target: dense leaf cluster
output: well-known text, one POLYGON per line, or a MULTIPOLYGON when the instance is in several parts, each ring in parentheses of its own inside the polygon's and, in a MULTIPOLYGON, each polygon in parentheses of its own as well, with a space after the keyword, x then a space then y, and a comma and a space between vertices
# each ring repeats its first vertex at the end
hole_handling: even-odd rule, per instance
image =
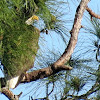
POLYGON ((27 70, 33 66, 35 56, 38 48, 39 30, 35 27, 32 25, 30 26, 26 24, 25 23, 26 20, 33 15, 35 15, 39 16, 43 19, 45 24, 46 24, 46 28, 51 29, 50 23, 51 23, 55 22, 55 18, 50 12, 45 3, 47 1, 45 0, 1 0, 0 3, 1 4, 0 7, 0 57, 4 66, 5 70, 11 76, 15 76, 27 70))

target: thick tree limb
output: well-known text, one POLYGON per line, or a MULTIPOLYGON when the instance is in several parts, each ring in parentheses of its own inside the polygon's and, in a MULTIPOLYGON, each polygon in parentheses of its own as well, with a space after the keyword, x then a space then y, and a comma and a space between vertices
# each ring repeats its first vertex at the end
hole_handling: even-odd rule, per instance
POLYGON ((22 73, 21 78, 19 76, 19 80, 17 84, 16 85, 17 87, 20 82, 25 82, 23 83, 28 82, 35 81, 35 80, 44 78, 56 73, 62 70, 69 70, 73 68, 63 65, 68 61, 69 61, 70 58, 74 50, 75 46, 77 42, 78 36, 79 31, 81 27, 81 22, 83 14, 86 8, 88 3, 90 0, 81 0, 80 4, 77 9, 76 12, 76 13, 72 29, 71 33, 71 37, 68 45, 66 49, 65 50, 65 51, 59 59, 52 65, 46 68, 41 69, 33 71, 34 72, 27 73, 23 75, 22 73))
POLYGON ((15 87, 17 87, 19 83, 22 83, 34 81, 40 79, 42 79, 51 75, 55 74, 60 71, 63 70, 71 70, 72 68, 72 67, 65 65, 64 65, 57 67, 53 65, 51 65, 51 66, 37 70, 34 71, 29 73, 22 73, 19 78, 19 79, 15 87))
POLYGON ((90 0, 82 0, 76 11, 76 13, 73 26, 71 34, 71 37, 68 45, 67 48, 66 48, 64 53, 63 54, 53 65, 46 68, 34 71, 30 73, 27 73, 25 74, 23 79, 22 82, 29 82, 39 79, 50 76, 50 75, 54 74, 63 69, 64 69, 62 65, 64 65, 70 58, 74 50, 75 46, 77 42, 78 36, 79 31, 81 27, 81 22, 83 14, 84 10, 85 11, 87 4, 89 1, 90 0))
POLYGON ((91 16, 91 21, 93 16, 94 17, 100 19, 100 15, 99 15, 95 13, 89 8, 88 7, 87 5, 86 10, 88 11, 91 16))
POLYGON ((73 26, 71 32, 71 37, 68 45, 63 54, 54 64, 59 66, 65 64, 70 58, 73 52, 77 42, 78 36, 79 31, 81 27, 81 23, 82 17, 87 5, 90 0, 81 0, 80 4, 77 8, 75 17, 73 26))

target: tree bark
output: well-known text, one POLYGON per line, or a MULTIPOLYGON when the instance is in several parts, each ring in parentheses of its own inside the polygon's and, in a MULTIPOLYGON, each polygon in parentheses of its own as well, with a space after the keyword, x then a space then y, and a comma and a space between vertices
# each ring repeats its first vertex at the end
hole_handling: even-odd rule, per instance
POLYGON ((100 19, 100 15, 99 15, 95 13, 87 6, 86 9, 89 13, 91 16, 91 21, 93 16, 94 17, 100 19))
POLYGON ((63 54, 54 64, 54 65, 59 66, 65 64, 70 58, 73 52, 77 42, 79 31, 81 27, 81 22, 83 15, 84 12, 88 3, 90 0, 81 0, 81 1, 78 7, 77 8, 74 21, 72 29, 70 33, 71 35, 71 39, 70 37, 69 43, 63 54))
POLYGON ((62 70, 70 70, 73 68, 69 66, 65 66, 64 64, 68 61, 69 61, 70 58, 73 52, 77 42, 78 38, 79 31, 81 27, 81 22, 83 14, 86 8, 88 3, 90 0, 81 0, 81 1, 78 7, 77 8, 74 21, 72 29, 70 35, 71 33, 71 37, 70 39, 67 47, 64 52, 61 56, 55 63, 50 66, 49 67, 37 70, 34 71, 29 73, 24 74, 24 75, 22 74, 20 78, 19 76, 19 80, 17 84, 16 85, 17 87, 19 83, 24 82, 24 83, 27 82, 35 81, 35 80, 44 78, 56 73, 62 70))
POLYGON ((2 88, 1 94, 2 93, 11 100, 19 100, 20 95, 21 97, 22 92, 18 95, 14 95, 13 92, 12 93, 9 89, 5 88, 2 88))

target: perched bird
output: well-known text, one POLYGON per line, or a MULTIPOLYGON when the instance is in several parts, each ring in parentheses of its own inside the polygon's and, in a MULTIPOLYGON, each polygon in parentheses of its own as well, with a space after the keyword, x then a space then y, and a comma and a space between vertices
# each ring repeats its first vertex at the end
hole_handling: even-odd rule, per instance
POLYGON ((25 23, 28 25, 31 25, 36 19, 38 21, 39 20, 38 16, 34 15, 27 20, 26 21, 25 23))
MULTIPOLYGON (((26 22, 27 26, 26 26, 24 21, 22 21, 21 26, 20 24, 19 29, 17 25, 13 28, 15 29, 10 29, 12 30, 8 32, 10 33, 6 35, 4 35, 3 40, 3 45, 4 43, 3 47, 6 49, 4 49, 3 58, 2 62, 4 67, 4 70, 6 73, 5 77, 7 85, 6 83, 6 87, 9 88, 15 88, 17 83, 19 83, 20 79, 24 78, 18 77, 20 76, 31 68, 33 67, 35 58, 38 48, 38 43, 40 31, 34 26, 33 25, 32 24, 36 21, 34 20, 39 20, 38 16, 34 15, 33 16, 29 18, 26 22), (16 36, 14 34, 16 33, 14 32, 15 30, 17 34, 18 33, 16 36), (27 25, 31 25, 32 25, 31 28, 27 25), (24 33, 22 34, 18 35, 20 34, 19 33, 24 33), (19 43, 20 40, 20 45, 19 43), (12 35, 12 39, 11 37, 12 35), (16 40, 16 44, 15 42, 16 40)), ((18 21, 18 26, 20 23, 20 21, 18 21)), ((6 34, 6 32, 4 33, 6 34)))

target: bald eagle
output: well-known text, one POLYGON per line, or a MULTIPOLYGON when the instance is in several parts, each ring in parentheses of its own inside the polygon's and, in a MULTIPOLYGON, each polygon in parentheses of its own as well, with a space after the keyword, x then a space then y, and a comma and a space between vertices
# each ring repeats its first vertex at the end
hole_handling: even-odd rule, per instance
POLYGON ((3 58, 2 62, 4 66, 4 71, 6 71, 7 72, 5 76, 7 80, 7 86, 10 88, 14 88, 18 80, 20 75, 23 73, 24 73, 29 70, 29 69, 33 67, 34 61, 38 48, 38 43, 39 35, 40 33, 38 29, 31 24, 34 23, 35 20, 39 20, 38 16, 34 15, 31 17, 25 22, 22 21, 22 24, 18 19, 17 25, 14 26, 14 29, 12 29, 12 28, 7 31, 7 35, 5 31, 5 34, 3 40, 3 45, 4 51, 3 58), (28 26, 29 24, 31 26, 28 26), (21 26, 18 25, 20 25, 21 23, 21 26), (26 25, 27 23, 28 25, 26 25))

